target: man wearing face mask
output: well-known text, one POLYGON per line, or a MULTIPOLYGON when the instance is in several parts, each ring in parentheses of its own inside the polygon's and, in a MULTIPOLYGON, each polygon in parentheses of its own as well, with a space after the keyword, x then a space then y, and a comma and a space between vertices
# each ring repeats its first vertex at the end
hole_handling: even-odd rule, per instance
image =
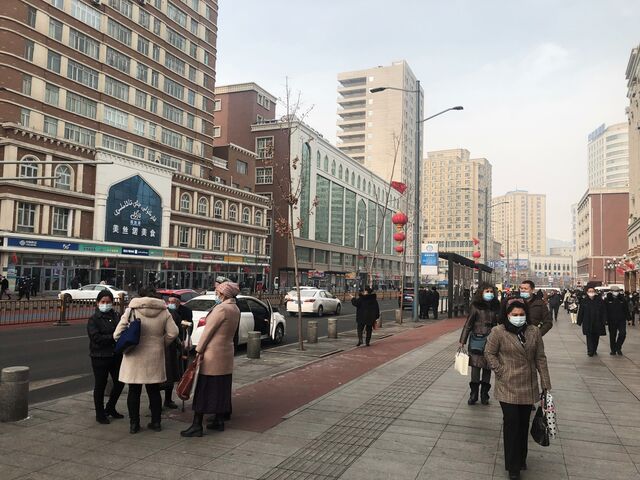
POLYGON ((627 323, 631 317, 630 314, 627 301, 625 297, 618 286, 612 286, 610 291, 607 295, 605 302, 609 331, 610 349, 610 355, 622 355, 621 349, 626 337, 626 327, 627 323))
POLYGON ((519 287, 520 293, 520 298, 524 299, 528 308, 527 322, 531 325, 538 327, 542 336, 543 336, 553 327, 553 323, 550 312, 543 299, 539 298, 535 295, 535 285, 533 281, 529 280, 524 280, 519 287))
POLYGON ((586 292, 587 296, 581 300, 578 312, 577 324, 582 327, 583 334, 586 336, 587 350, 587 354, 591 357, 597 354, 597 350, 599 343, 599 336, 606 336, 607 310, 603 300, 596 292, 595 288, 591 286, 587 288, 586 292))
POLYGON ((167 301, 167 308, 179 330, 179 334, 175 341, 165 348, 165 365, 167 381, 161 386, 165 393, 164 408, 173 409, 179 408, 172 399, 174 384, 179 381, 186 367, 186 361, 181 360, 182 354, 183 342, 186 340, 187 334, 192 328, 192 319, 193 315, 191 309, 181 304, 180 298, 175 295, 170 295, 167 301))

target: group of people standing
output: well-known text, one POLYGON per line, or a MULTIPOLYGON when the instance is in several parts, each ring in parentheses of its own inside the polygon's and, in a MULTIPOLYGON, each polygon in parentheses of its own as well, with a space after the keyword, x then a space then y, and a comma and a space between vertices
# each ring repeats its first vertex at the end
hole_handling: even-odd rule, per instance
MULTIPOLYGON (((93 393, 97 423, 109 424, 111 419, 125 418, 115 408, 126 383, 128 385, 127 406, 131 435, 141 431, 140 418, 140 401, 143 385, 148 395, 152 421, 147 426, 150 430, 161 431, 162 391, 165 392, 164 406, 169 409, 178 408, 171 396, 175 385, 186 366, 186 340, 193 326, 191 310, 181 305, 178 297, 170 297, 167 303, 150 287, 140 289, 136 298, 132 299, 122 317, 114 309, 114 298, 109 290, 102 290, 97 297, 95 312, 88 321, 87 328, 90 344, 90 355, 95 381, 93 393), (116 350, 116 342, 134 319, 140 320, 141 331, 138 345, 120 355, 116 350), (104 403, 104 396, 109 374, 114 382, 106 407, 104 403)), ((216 305, 207 316, 206 324, 196 349, 196 360, 200 365, 192 406, 194 413, 193 424, 180 434, 186 437, 203 436, 202 422, 205 414, 213 415, 207 427, 219 431, 224 430, 224 420, 231 416, 231 392, 235 333, 239 324, 240 314, 235 299, 239 292, 238 286, 230 281, 216 285, 216 305)))
POLYGON ((419 316, 420 319, 429 319, 429 313, 432 309, 433 313, 434 319, 438 319, 438 312, 440 296, 435 286, 428 288, 423 286, 418 290, 419 316))

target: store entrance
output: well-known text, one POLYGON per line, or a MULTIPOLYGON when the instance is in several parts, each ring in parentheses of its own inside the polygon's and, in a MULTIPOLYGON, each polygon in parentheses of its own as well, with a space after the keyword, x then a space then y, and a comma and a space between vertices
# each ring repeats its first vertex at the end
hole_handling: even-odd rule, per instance
POLYGON ((117 268, 123 272, 122 288, 128 292, 130 297, 137 294, 138 290, 144 285, 144 266, 142 261, 131 261, 127 263, 120 263, 117 268))

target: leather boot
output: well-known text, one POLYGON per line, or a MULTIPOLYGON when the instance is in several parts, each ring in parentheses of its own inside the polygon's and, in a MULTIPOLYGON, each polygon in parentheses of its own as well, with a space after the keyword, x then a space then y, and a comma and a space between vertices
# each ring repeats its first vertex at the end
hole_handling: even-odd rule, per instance
POLYGON ((470 389, 470 396, 468 400, 468 405, 474 405, 478 400, 479 390, 480 384, 475 382, 471 382, 469 383, 470 389))
POLYGON ((207 429, 212 430, 221 431, 221 432, 225 430, 224 423, 224 417, 221 415, 216 414, 214 418, 209 420, 207 424, 207 429))
POLYGON ((203 414, 194 413, 194 416, 192 424, 189 428, 180 432, 181 437, 203 437, 203 429, 202 424, 203 418, 203 414))
POLYGON ((480 396, 482 405, 488 405, 489 403, 489 398, 490 398, 488 393, 491 387, 491 385, 490 384, 485 382, 481 382, 481 392, 480 396))
POLYGON ((363 341, 363 336, 362 332, 358 331, 358 344, 357 342, 356 347, 358 347, 362 345, 363 341))
POLYGON ((140 430, 141 429, 139 420, 130 420, 130 434, 135 434, 139 432, 140 430))

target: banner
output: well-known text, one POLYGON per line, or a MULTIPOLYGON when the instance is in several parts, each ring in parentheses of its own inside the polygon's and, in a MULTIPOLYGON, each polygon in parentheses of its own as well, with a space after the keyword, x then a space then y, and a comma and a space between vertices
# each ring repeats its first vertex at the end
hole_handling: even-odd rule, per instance
POLYGON ((438 275, 438 244, 431 243, 429 244, 423 244, 421 252, 421 275, 438 275))

